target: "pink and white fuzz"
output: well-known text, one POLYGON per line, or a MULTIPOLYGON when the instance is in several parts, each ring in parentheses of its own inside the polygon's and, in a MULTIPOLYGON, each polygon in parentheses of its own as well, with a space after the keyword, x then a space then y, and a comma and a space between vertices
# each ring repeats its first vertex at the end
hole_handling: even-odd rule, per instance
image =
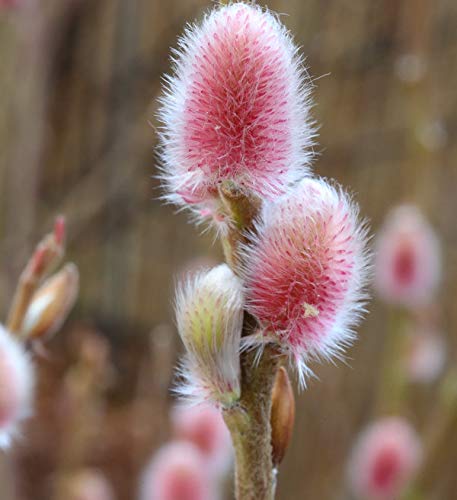
POLYGON ((66 491, 66 500, 114 500, 114 495, 112 487, 104 475, 97 470, 87 469, 79 472, 70 480, 67 493, 66 491))
POLYGON ((0 326, 0 448, 6 449, 11 445, 12 439, 19 434, 19 428, 21 421, 28 417, 32 410, 34 379, 33 369, 30 360, 20 344, 9 333, 1 324, 0 326))
POLYGON ((421 464, 423 453, 422 445, 417 435, 408 422, 400 418, 390 417, 376 422, 366 429, 359 437, 353 449, 348 468, 348 481, 353 491, 359 499, 376 500, 394 500, 399 498, 414 476, 421 464))
POLYGON ((239 354, 243 315, 243 305, 242 284, 225 263, 210 270, 198 273, 178 288, 176 299, 176 313, 178 330, 186 349, 187 354, 181 370, 185 383, 177 389, 180 394, 194 403, 207 402, 219 406, 231 406, 240 398, 240 358, 239 354))
POLYGON ((140 500, 214 500, 218 497, 216 493, 214 484, 204 460, 198 448, 191 443, 175 441, 162 447, 153 458, 152 462, 148 465, 144 473, 141 488, 140 500))
POLYGON ((171 414, 171 418, 173 434, 178 440, 189 441, 198 447, 206 461, 208 466, 215 474, 219 476, 225 473, 231 465, 233 457, 233 450, 230 435, 220 411, 208 405, 189 406, 179 405, 174 408, 171 414))
POLYGON ((309 83, 296 47, 286 29, 272 13, 252 4, 237 2, 214 8, 204 19, 200 26, 190 26, 180 40, 178 49, 174 54, 174 74, 166 79, 168 85, 163 97, 159 117, 163 124, 161 136, 163 151, 163 176, 170 200, 179 204, 198 205, 205 215, 217 210, 217 192, 219 182, 229 179, 263 197, 270 198, 284 192, 288 185, 306 174, 313 134, 309 119, 309 83))
POLYGON ((385 223, 378 236, 375 281, 376 288, 380 296, 387 302, 413 308, 417 308, 428 304, 433 300, 435 291, 440 280, 441 270, 441 264, 439 242, 432 228, 424 218, 418 208, 414 206, 405 205, 394 208, 388 216, 385 223))
POLYGON ((253 244, 245 247, 245 274, 247 308, 259 321, 264 340, 278 342, 284 351, 290 355, 298 370, 302 385, 309 370, 308 362, 312 357, 325 358, 341 354, 344 348, 353 340, 354 334, 352 330, 361 317, 365 295, 363 289, 367 275, 366 229, 358 221, 358 208, 342 190, 332 187, 322 180, 304 179, 301 183, 275 203, 266 204, 256 228, 253 244))

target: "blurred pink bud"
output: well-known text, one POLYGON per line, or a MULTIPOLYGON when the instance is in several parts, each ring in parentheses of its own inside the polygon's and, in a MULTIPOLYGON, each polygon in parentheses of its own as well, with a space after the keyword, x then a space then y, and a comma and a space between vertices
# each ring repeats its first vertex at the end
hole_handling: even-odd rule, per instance
POLYGON ((69 482, 66 494, 66 500, 114 500, 114 494, 111 485, 103 474, 97 470, 87 469, 88 470, 83 470, 74 475, 69 482))
POLYGON ((199 448, 202 454, 207 461, 207 466, 219 474, 225 473, 232 462, 233 453, 230 435, 223 419, 220 411, 211 406, 206 405, 190 406, 179 405, 174 408, 171 415, 172 426, 174 434, 177 439, 191 442, 199 448))
POLYGON ((405 367, 407 374, 411 381, 416 382, 425 383, 434 382, 442 372, 446 361, 446 347, 444 339, 440 334, 433 332, 420 331, 411 333, 410 339, 410 343, 405 362, 405 367))
POLYGON ((176 296, 176 314, 178 331, 185 346, 187 354, 181 372, 185 381, 178 389, 179 394, 193 402, 207 402, 215 405, 231 406, 240 398, 240 363, 239 354, 243 315, 243 301, 242 286, 239 280, 225 263, 207 271, 203 271, 191 277, 178 288, 176 296))
POLYGON ((200 451, 196 446, 188 442, 175 441, 162 447, 153 458, 152 462, 148 465, 143 476, 140 500, 215 500, 217 496, 214 483, 200 451))
POLYGON ((304 179, 299 185, 275 203, 266 205, 257 227, 253 246, 246 246, 246 263, 244 271, 246 279, 246 297, 248 310, 259 320, 265 340, 275 339, 296 363, 302 384, 308 368, 307 364, 310 357, 320 357, 329 358, 333 355, 339 355, 355 336, 351 328, 360 320, 365 296, 363 289, 367 275, 366 229, 358 221, 358 209, 346 193, 329 185, 322 180, 304 179))
POLYGON ((432 228, 416 206, 403 205, 392 210, 378 236, 377 248, 375 284, 380 296, 389 303, 395 303, 410 307, 419 307, 431 302, 440 279, 441 266, 439 242, 432 228))
POLYGON ((31 363, 21 344, 16 341, 2 325, 0 325, 0 448, 6 448, 10 446, 12 440, 18 433, 18 427, 21 421, 29 416, 32 409, 32 405, 34 382, 34 375, 31 363))
POLYGON ((309 88, 305 69, 288 32, 275 15, 257 6, 235 1, 227 6, 218 6, 207 15, 200 26, 190 26, 180 41, 178 50, 174 54, 174 74, 167 78, 168 87, 162 99, 160 118, 162 122, 163 176, 170 200, 182 204, 201 204, 205 211, 211 206, 221 181, 229 179, 259 195, 269 197, 284 192, 289 183, 302 177, 306 172, 310 157, 309 147, 312 143, 313 133, 309 120, 309 88))
POLYGON ((54 334, 63 324, 72 308, 76 300, 79 288, 79 275, 76 265, 69 263, 63 269, 48 279, 35 293, 28 308, 21 328, 23 337, 29 339, 39 339, 48 338, 54 334))
POLYGON ((370 500, 394 500, 398 498, 413 478, 421 463, 423 454, 422 445, 417 435, 408 422, 400 418, 390 417, 378 421, 367 428, 359 437, 353 449, 348 468, 348 479, 351 487, 358 498, 370 500))

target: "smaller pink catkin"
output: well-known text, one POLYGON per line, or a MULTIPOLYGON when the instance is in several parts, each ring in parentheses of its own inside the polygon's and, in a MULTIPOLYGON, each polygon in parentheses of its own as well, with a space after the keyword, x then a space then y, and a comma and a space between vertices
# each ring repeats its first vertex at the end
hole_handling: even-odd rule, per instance
POLYGON ((233 450, 230 435, 220 411, 209 405, 202 404, 197 406, 179 405, 174 407, 171 413, 172 432, 176 439, 190 442, 197 446, 201 452, 209 468, 214 472, 214 474, 219 476, 225 473, 231 465, 233 457, 233 450))
POLYGON ((415 432, 408 422, 400 418, 390 417, 378 421, 368 427, 357 439, 348 464, 348 482, 357 498, 369 500, 394 500, 400 497, 402 493, 413 478, 421 463, 423 455, 422 444, 415 432))
POLYGON ((309 98, 310 86, 300 57, 289 33, 273 14, 255 5, 235 1, 227 6, 218 6, 207 15, 199 26, 191 25, 180 40, 178 49, 174 54, 174 74, 166 78, 167 86, 162 99, 159 117, 163 125, 161 130, 163 178, 169 201, 183 205, 195 205, 204 214, 211 214, 216 204, 218 185, 223 180, 232 180, 263 197, 271 198, 285 191, 288 185, 306 174, 314 135, 309 117, 309 98))
POLYGON ((1 324, 0 327, 0 448, 6 449, 10 446, 12 441, 19 433, 19 428, 21 421, 28 417, 32 410, 34 382, 34 375, 31 363, 21 344, 14 338, 10 334, 1 324))
POLYGON ((308 370, 308 362, 312 357, 327 358, 340 354, 354 338, 352 327, 360 320, 365 298, 364 287, 367 278, 368 258, 366 247, 366 230, 358 219, 358 208, 342 190, 331 186, 322 180, 304 179, 299 185, 274 203, 267 204, 257 225, 252 245, 246 246, 244 271, 246 286, 245 293, 248 311, 258 319, 264 339, 277 341, 284 351, 290 355, 298 370, 302 385, 308 370))
POLYGON ((189 442, 176 441, 163 446, 155 455, 143 474, 139 500, 217 500, 217 496, 213 479, 210 475, 203 458, 198 448, 189 442))
POLYGON ((413 308, 417 308, 428 304, 432 301, 441 276, 440 244, 432 228, 417 207, 410 205, 403 205, 391 210, 378 236, 375 269, 375 287, 380 297, 387 302, 413 308))

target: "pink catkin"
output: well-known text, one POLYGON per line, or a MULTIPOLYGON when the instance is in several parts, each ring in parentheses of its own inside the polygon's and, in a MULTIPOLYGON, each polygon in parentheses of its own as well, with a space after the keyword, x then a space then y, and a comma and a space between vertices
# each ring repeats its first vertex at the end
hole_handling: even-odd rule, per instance
POLYGON ((348 479, 353 492, 360 498, 371 500, 393 500, 399 497, 413 477, 421 463, 423 451, 421 443, 416 434, 407 421, 394 417, 389 417, 374 423, 361 434, 356 442, 349 462, 348 473, 348 479))
POLYGON ((10 446, 12 440, 18 433, 18 428, 22 420, 29 416, 32 407, 33 389, 34 382, 32 366, 25 352, 20 344, 0 325, 0 448, 6 448, 10 446))
POLYGON ((263 196, 270 197, 283 192, 289 183, 304 176, 310 153, 307 149, 312 143, 313 133, 309 122, 308 89, 298 52, 287 31, 272 14, 256 6, 238 2, 214 9, 204 20, 201 26, 191 26, 180 41, 175 57, 174 76, 168 78, 168 88, 162 100, 160 115, 163 126, 163 175, 171 201, 187 204, 200 204, 204 213, 211 213, 219 182, 229 178, 263 196))
POLYGON ((345 193, 330 186, 322 180, 304 179, 295 189, 273 204, 266 206, 252 246, 246 248, 246 262, 245 271, 247 308, 259 320, 265 336, 275 338, 296 362, 302 382, 308 369, 307 362, 310 357, 328 357, 339 354, 353 338, 351 327, 356 324, 363 310, 364 289, 367 273, 366 232, 358 220, 358 210, 345 193))
POLYGON ((231 462, 233 454, 230 435, 223 419, 220 411, 208 405, 199 405, 195 406, 178 406, 173 409, 171 417, 173 432, 177 439, 188 441, 197 446, 206 460, 209 467, 213 469, 215 473, 224 473, 227 469, 231 462))
POLYGON ((375 286, 380 296, 387 302, 414 308, 423 306, 431 302, 440 279, 440 272, 441 268, 439 243, 434 232, 417 207, 405 205, 396 208, 389 214, 384 225, 379 234, 377 244, 375 286))
POLYGON ((203 458, 198 448, 189 442, 174 441, 161 448, 147 467, 143 479, 140 500, 214 500, 218 497, 215 493, 213 479, 209 474, 203 458))

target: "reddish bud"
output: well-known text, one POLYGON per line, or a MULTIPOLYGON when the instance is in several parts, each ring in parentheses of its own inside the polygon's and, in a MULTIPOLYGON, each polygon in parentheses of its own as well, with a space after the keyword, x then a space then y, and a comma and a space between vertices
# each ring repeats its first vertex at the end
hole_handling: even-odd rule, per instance
POLYGON ((291 440, 295 418, 295 400, 292 387, 285 367, 280 367, 277 373, 272 393, 271 425, 272 429, 272 455, 274 467, 278 467, 282 461, 284 457, 291 440))

